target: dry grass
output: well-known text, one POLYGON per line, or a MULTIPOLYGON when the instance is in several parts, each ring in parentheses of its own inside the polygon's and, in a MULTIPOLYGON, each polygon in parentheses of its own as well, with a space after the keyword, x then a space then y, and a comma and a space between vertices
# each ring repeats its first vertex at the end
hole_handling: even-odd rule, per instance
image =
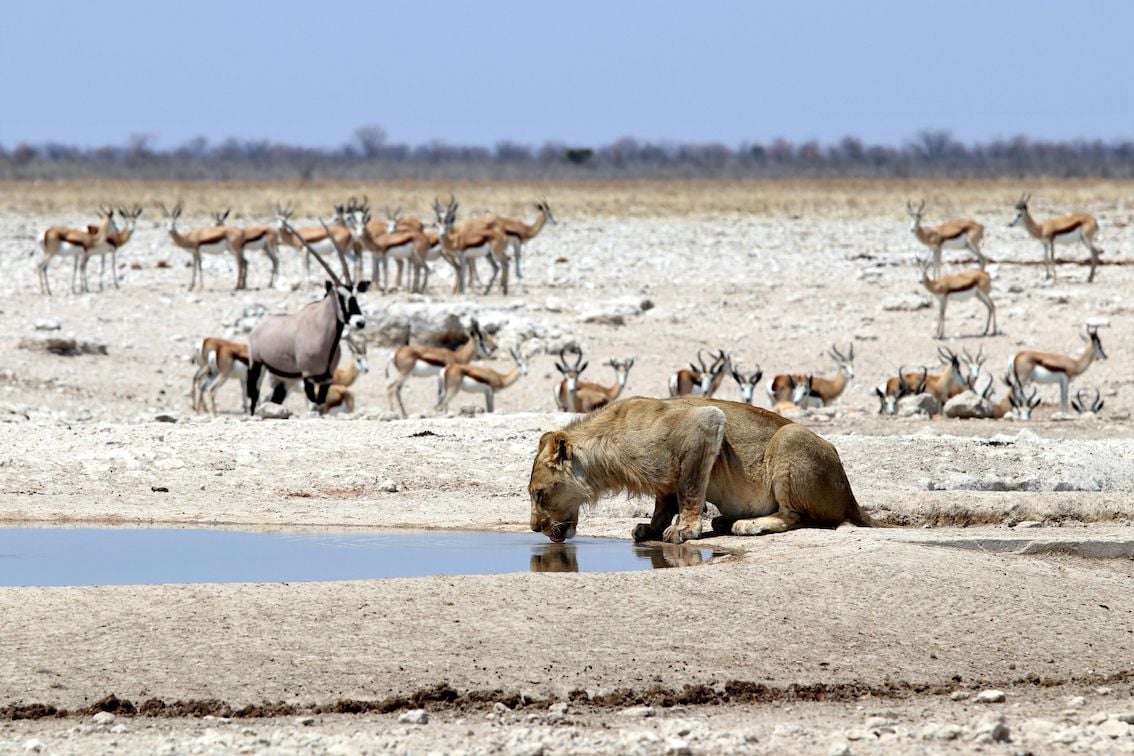
POLYGON ((902 215, 905 200, 925 198, 930 211, 927 221, 931 223, 962 215, 1012 218, 1012 205, 1023 191, 1032 192, 1034 211, 1040 216, 1086 209, 1096 213, 1118 209, 1134 188, 1134 181, 1033 180, 935 181, 853 180, 812 180, 564 182, 545 183, 399 182, 284 182, 262 183, 61 181, 57 182, 0 182, 0 212, 38 215, 97 208, 100 203, 127 204, 139 203, 155 214, 159 204, 185 203, 187 218, 206 220, 213 211, 232 207, 232 219, 244 222, 268 220, 275 202, 292 202, 301 216, 326 214, 331 205, 351 195, 366 195, 374 209, 400 206, 407 211, 427 215, 433 198, 453 193, 462 203, 462 214, 475 215, 489 211, 512 215, 532 215, 531 202, 546 194, 557 216, 706 216, 737 213, 807 217, 811 215, 852 219, 884 211, 902 215))

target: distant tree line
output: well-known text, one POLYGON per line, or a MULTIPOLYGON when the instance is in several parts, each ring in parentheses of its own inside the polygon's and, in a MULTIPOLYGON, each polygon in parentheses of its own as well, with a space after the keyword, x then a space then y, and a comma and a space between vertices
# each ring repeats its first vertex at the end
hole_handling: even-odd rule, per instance
POLYGON ((1022 136, 970 146, 954 140, 948 131, 926 130, 902 146, 869 145, 851 136, 832 144, 778 140, 766 144, 748 143, 735 147, 718 143, 695 144, 640 141, 629 137, 595 147, 549 142, 537 147, 504 141, 493 148, 432 143, 415 146, 390 143, 380 126, 358 128, 350 142, 335 148, 304 147, 259 140, 230 139, 216 144, 199 137, 173 149, 157 149, 149 135, 132 135, 124 145, 83 148, 55 143, 0 145, 0 179, 76 179, 81 178, 181 180, 398 179, 540 180, 553 179, 808 178, 812 177, 919 178, 1134 177, 1134 141, 1040 142, 1022 136))

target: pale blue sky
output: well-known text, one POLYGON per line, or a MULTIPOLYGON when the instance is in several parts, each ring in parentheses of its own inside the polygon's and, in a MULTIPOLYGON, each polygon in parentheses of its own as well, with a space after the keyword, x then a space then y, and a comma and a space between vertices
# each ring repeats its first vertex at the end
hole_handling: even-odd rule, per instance
POLYGON ((54 141, 86 145, 122 144, 131 132, 153 133, 165 147, 202 135, 215 142, 230 136, 324 146, 344 143, 359 125, 381 123, 393 142, 491 145, 502 140, 599 144, 629 135, 645 140, 709 142, 836 140, 850 134, 872 143, 901 144, 923 128, 948 129, 964 143, 1024 134, 1037 139, 1134 139, 1134 2, 1015 0, 750 2, 718 1, 519 0, 367 2, 109 0, 15 0, 4 4, 4 38, 0 46, 0 91, 6 104, 0 115, 0 145, 54 141))

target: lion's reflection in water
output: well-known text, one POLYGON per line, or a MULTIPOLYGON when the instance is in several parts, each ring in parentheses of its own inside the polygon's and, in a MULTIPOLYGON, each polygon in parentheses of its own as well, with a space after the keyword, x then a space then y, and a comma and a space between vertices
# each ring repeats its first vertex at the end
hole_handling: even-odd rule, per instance
MULTIPOLYGON (((701 564, 712 556, 702 549, 682 544, 651 542, 631 545, 632 552, 636 557, 648 560, 653 568, 688 567, 701 564)), ((543 544, 533 547, 530 559, 530 571, 535 572, 580 572, 579 557, 579 547, 572 542, 543 544)))

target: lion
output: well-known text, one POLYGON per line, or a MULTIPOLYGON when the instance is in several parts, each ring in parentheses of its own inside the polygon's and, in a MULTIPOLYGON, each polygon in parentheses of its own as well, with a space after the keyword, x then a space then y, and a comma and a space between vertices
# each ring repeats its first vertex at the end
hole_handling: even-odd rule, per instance
POLYGON ((529 484, 531 503, 531 529, 558 543, 575 536, 581 505, 594 502, 603 494, 654 495, 656 508, 650 522, 638 524, 631 533, 635 542, 660 539, 674 544, 701 537, 704 502, 713 502, 722 514, 711 522, 714 532, 747 535, 779 533, 802 527, 836 527, 847 521, 861 527, 882 526, 859 509, 837 451, 832 445, 808 429, 768 410, 736 402, 688 396, 669 399, 631 398, 596 411, 540 438, 529 484))

